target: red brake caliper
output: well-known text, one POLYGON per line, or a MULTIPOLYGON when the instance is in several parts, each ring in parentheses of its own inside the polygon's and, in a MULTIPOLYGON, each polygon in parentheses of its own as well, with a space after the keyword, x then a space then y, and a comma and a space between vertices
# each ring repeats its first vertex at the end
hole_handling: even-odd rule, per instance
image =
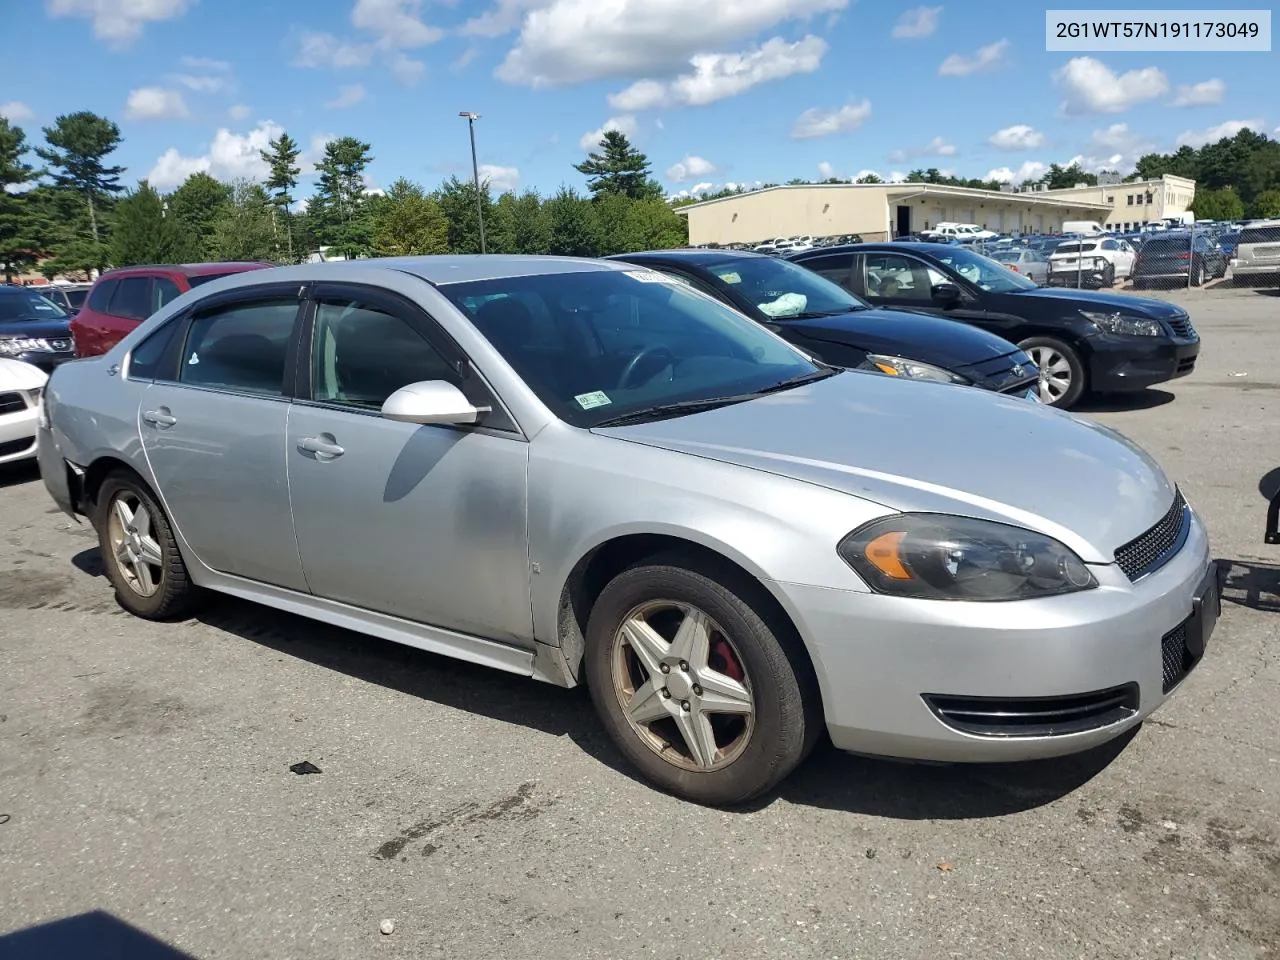
POLYGON ((729 643, 723 638, 719 638, 711 645, 711 653, 715 658, 723 663, 722 667, 718 668, 720 672, 740 683, 744 681, 745 675, 744 671, 734 655, 729 643))

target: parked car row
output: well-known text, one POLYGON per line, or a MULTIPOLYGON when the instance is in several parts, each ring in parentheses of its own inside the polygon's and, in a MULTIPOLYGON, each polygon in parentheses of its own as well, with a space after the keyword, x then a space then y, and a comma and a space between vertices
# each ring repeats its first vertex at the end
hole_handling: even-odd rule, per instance
MULTIPOLYGON (((1034 328, 1033 346, 1080 363, 1067 390, 1169 376, 1199 348, 1181 312, 1155 301, 1045 289, 964 247, 884 243, 804 251, 792 261, 712 250, 610 261, 492 256, 325 263, 230 274, 162 305, 99 355, 57 367, 43 393, 37 445, 42 480, 60 509, 93 522, 107 575, 123 608, 151 620, 179 618, 208 592, 228 594, 387 639, 567 687, 586 683, 602 729, 651 783, 695 802, 734 805, 786 778, 824 734, 841 750, 931 761, 1011 761, 1085 751, 1136 727, 1180 686, 1201 659, 1219 613, 1218 582, 1202 521, 1155 460, 1117 433, 1018 396, 843 367, 897 322, 1013 339, 1034 328)), ((1001 363, 1017 350, 985 335, 1001 363)))

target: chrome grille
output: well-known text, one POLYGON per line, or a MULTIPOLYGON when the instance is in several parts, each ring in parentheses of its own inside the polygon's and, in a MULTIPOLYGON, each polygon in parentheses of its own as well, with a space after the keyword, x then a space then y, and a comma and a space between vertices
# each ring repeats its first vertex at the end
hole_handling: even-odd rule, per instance
POLYGON ((23 394, 15 392, 9 392, 5 393, 0 393, 0 415, 13 413, 21 411, 25 409, 27 405, 26 400, 23 394))
POLYGON ((1193 340, 1198 339, 1198 335, 1186 314, 1182 314, 1166 319, 1166 322, 1174 336, 1180 339, 1184 339, 1193 340))
POLYGON ((1176 491, 1173 503, 1167 513, 1150 529, 1115 551, 1115 560, 1132 582, 1158 569, 1176 554, 1185 541, 1189 525, 1186 502, 1180 491, 1176 491))

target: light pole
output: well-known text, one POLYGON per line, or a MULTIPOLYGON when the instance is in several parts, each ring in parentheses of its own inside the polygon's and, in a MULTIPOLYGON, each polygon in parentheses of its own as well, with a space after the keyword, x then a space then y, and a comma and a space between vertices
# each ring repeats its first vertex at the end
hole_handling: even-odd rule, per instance
POLYGON ((473 170, 473 180, 476 196, 476 202, 479 230, 480 252, 485 255, 486 249, 482 207, 475 142, 474 123, 481 115, 468 111, 459 111, 459 117, 467 119, 468 122, 473 170))

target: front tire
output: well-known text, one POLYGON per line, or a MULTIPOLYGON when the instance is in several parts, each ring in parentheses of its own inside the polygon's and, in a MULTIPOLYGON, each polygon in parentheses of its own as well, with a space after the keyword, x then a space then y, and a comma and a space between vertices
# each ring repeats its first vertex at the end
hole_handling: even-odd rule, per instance
POLYGON ((99 490, 94 518, 104 567, 122 607, 138 617, 156 620, 178 618, 192 608, 197 598, 197 589, 192 582, 179 551, 172 528, 157 500, 140 478, 130 472, 120 471, 108 476, 99 490))
POLYGON ((1045 337, 1033 337, 1018 344, 1040 368, 1040 378, 1037 385, 1038 395, 1042 403, 1064 409, 1069 408, 1079 401, 1086 389, 1086 377, 1083 365, 1075 350, 1061 341, 1045 337))
POLYGON ((744 576, 676 553, 643 561, 617 575, 602 591, 590 614, 586 636, 586 671, 592 699, 605 729, 626 758, 658 787, 694 802, 713 805, 739 804, 768 790, 789 774, 807 755, 822 729, 816 684, 810 664, 786 624, 778 623, 760 597, 760 589, 744 576))

